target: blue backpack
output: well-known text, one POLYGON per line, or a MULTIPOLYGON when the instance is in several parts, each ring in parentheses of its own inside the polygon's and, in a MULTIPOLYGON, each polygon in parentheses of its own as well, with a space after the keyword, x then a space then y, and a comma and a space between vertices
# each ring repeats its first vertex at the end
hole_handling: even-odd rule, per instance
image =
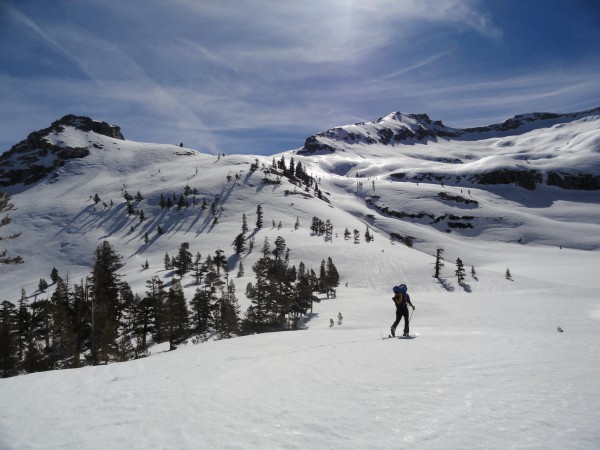
POLYGON ((393 289, 394 294, 395 294, 393 298, 394 302, 398 305, 401 305, 405 300, 407 296, 406 291, 407 293, 407 287, 405 284, 401 284, 398 286, 394 286, 393 289))
POLYGON ((406 294, 407 290, 407 286, 405 284, 401 284, 397 286, 395 286, 393 287, 393 291, 395 294, 399 293, 406 294))

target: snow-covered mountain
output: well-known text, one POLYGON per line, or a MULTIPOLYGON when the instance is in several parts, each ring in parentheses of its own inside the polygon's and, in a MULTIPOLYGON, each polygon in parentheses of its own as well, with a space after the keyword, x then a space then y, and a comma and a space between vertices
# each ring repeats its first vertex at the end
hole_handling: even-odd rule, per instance
MULTIPOLYGON (((423 115, 393 113, 375 122, 344 126, 309 137, 303 148, 267 157, 246 155, 217 156, 178 146, 126 141, 118 126, 68 115, 0 155, 0 189, 11 194, 15 207, 7 232, 21 231, 21 238, 6 243, 9 253, 23 256, 25 264, 0 267, 0 298, 16 303, 23 288, 30 299, 49 294, 37 291, 40 278, 48 278, 53 267, 77 281, 89 275, 94 248, 107 239, 127 263, 121 271, 134 292, 143 293, 147 279, 172 275, 162 267, 165 253, 174 254, 184 241, 204 256, 224 249, 233 275, 242 262, 246 274, 234 280, 243 310, 249 305, 244 293, 260 251, 235 256, 232 246, 245 214, 257 244, 282 236, 291 250, 290 261, 317 268, 323 258, 332 257, 342 278, 337 298, 318 303, 304 331, 252 336, 188 346, 166 354, 156 345, 150 358, 119 364, 0 379, 0 399, 12 408, 0 417, 0 448, 64 447, 107 448, 231 448, 331 448, 347 445, 357 448, 416 447, 420 448, 535 447, 559 446, 591 449, 600 445, 598 431, 600 324, 597 271, 600 263, 600 108, 575 114, 527 114, 487 128, 452 129, 423 115), (391 286, 405 281, 417 307, 411 328, 420 336, 409 342, 380 341, 394 319, 391 286), (281 160, 301 166, 317 182, 317 189, 305 187, 276 167, 281 160), (335 231, 331 240, 310 232, 312 217, 331 221, 335 231), (477 273, 460 285, 453 277, 457 257, 477 273), (432 278, 435 249, 444 247, 446 263, 440 279, 432 278), (176 199, 187 192, 188 207, 161 208, 161 196, 176 199), (130 215, 123 195, 142 195, 131 204, 146 217, 130 215), (263 206, 265 226, 252 230, 258 204, 263 206), (359 240, 343 238, 346 229, 360 232, 359 240), (367 243, 363 237, 367 228, 376 239, 367 243), (342 324, 329 325, 342 312, 342 324), (204 198, 215 210, 201 208, 204 198)), ((190 279, 183 287, 189 299, 195 289, 190 279)))

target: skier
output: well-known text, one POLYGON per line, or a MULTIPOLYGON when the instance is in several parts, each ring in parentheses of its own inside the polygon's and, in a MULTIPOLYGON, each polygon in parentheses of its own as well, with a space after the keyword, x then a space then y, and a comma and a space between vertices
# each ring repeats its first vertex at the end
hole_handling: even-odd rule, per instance
POLYGON ((396 306, 396 319, 391 328, 391 334, 394 338, 396 329, 403 316, 405 321, 404 330, 403 336, 409 336, 409 320, 408 305, 410 305, 414 311, 415 307, 410 300, 410 297, 407 293, 407 287, 405 284, 401 284, 401 285, 393 287, 394 295, 393 299, 396 306))

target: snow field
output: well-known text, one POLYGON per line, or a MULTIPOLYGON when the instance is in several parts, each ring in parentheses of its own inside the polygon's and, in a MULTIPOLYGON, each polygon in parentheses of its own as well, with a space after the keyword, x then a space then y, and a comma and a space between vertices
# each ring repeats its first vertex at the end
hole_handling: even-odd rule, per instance
MULTIPOLYGON (((190 242, 190 250, 205 257, 220 248, 235 263, 230 276, 235 277, 238 266, 230 243, 240 231, 243 212, 255 240, 254 251, 242 256, 246 276, 233 279, 243 312, 248 305, 244 292, 266 236, 271 244, 281 235, 290 249, 290 264, 302 262, 317 271, 321 260, 331 256, 342 278, 337 298, 316 303, 304 330, 182 345, 175 352, 166 352, 166 345, 153 346, 151 357, 126 363, 26 375, 0 380, 0 449, 49 448, 124 449, 203 448, 550 448, 599 448, 600 386, 597 375, 600 368, 599 232, 600 212, 595 193, 568 193, 542 186, 534 193, 512 186, 492 187, 487 191, 470 186, 480 204, 477 210, 436 200, 439 191, 460 195, 461 186, 391 182, 386 176, 408 159, 396 158, 388 151, 367 159, 348 152, 330 167, 327 157, 294 157, 321 179, 319 186, 332 204, 302 195, 284 195, 295 188, 284 179, 282 186, 261 184, 262 173, 248 174, 253 157, 237 156, 177 155, 179 147, 106 140, 104 150, 65 165, 57 179, 12 194, 18 210, 11 216, 24 234, 10 249, 26 259, 25 265, 3 269, 0 296, 16 303, 22 286, 33 297, 40 277, 47 278, 53 266, 76 282, 88 274, 94 249, 106 238, 124 258, 123 277, 137 294, 145 291, 145 282, 155 274, 168 281, 162 262, 165 252, 174 255, 182 242, 190 242), (408 212, 477 214, 481 229, 471 234, 448 233, 424 221, 400 221, 380 214, 365 204, 364 198, 371 195, 371 180, 364 178, 364 193, 356 193, 355 169, 377 175, 375 193, 383 204, 408 212), (391 286, 405 281, 416 308, 410 330, 420 335, 414 340, 382 340, 394 319, 391 286), (198 201, 220 195, 223 207, 217 224, 198 206, 177 212, 160 210, 156 203, 160 192, 180 192, 186 184, 199 189, 198 201), (122 185, 134 196, 139 189, 146 198, 141 204, 149 218, 144 224, 123 214, 122 185), (338 236, 329 241, 309 231, 312 216, 331 220, 338 236), (444 285, 432 277, 435 247, 445 248, 444 285), (415 236, 415 248, 389 242, 389 232, 415 236), (103 200, 114 199, 114 208, 94 211, 89 196, 97 192, 103 200), (454 276, 456 257, 463 259, 468 277, 462 287, 454 276), (144 245, 143 234, 160 224, 167 232, 144 245), (254 230, 256 204, 264 205, 264 229, 254 230), (343 240, 344 228, 360 230, 361 243, 343 240), (362 237, 368 223, 376 239, 367 245, 362 237), (227 187, 226 177, 243 171, 241 181, 227 187), (476 280, 469 275, 472 264, 477 271, 476 280), (282 229, 273 228, 271 221, 282 222, 282 229), (151 270, 140 270, 147 258, 151 270), (339 311, 344 316, 341 326, 336 322, 339 311), (292 230, 297 216, 302 227, 292 230), (509 267, 513 280, 503 277, 509 267)), ((449 143, 444 150, 413 146, 410 151, 468 152, 449 143)), ((189 275, 183 281, 188 300, 196 289, 189 275)), ((435 162, 425 159, 418 164, 438 170, 435 162)), ((510 138, 515 146, 533 135, 510 138)), ((543 145, 527 141, 536 153, 543 145)), ((460 142, 461 147, 484 144, 460 142)), ((268 166, 272 158, 260 158, 268 166)))
POLYGON ((597 304, 591 297, 574 298, 566 308, 563 301, 549 299, 543 290, 531 289, 526 298, 450 293, 412 294, 416 309, 410 329, 420 335, 414 340, 380 340, 393 320, 393 305, 383 292, 375 297, 366 290, 340 289, 340 297, 317 304, 308 330, 252 336, 180 347, 176 352, 159 353, 138 361, 16 377, 0 381, 0 395, 11 408, 0 422, 2 448, 307 448, 337 448, 344 444, 357 448, 524 448, 543 448, 556 445, 571 448, 594 448, 600 442, 597 428, 599 396, 597 380, 599 342, 598 319, 592 317, 597 304), (559 316, 565 332, 557 334, 555 324, 559 316), (341 326, 337 324, 338 309, 345 315, 341 326), (329 329, 329 316, 334 318, 336 325, 329 329))

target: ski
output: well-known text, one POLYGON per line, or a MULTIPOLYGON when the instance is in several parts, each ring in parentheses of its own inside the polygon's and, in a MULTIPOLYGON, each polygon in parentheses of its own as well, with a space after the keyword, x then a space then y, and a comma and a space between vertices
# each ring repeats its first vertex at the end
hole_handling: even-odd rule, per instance
POLYGON ((417 334, 410 334, 407 336, 393 336, 389 335, 386 337, 385 338, 382 334, 382 340, 391 339, 413 339, 417 337, 419 335, 417 334))

